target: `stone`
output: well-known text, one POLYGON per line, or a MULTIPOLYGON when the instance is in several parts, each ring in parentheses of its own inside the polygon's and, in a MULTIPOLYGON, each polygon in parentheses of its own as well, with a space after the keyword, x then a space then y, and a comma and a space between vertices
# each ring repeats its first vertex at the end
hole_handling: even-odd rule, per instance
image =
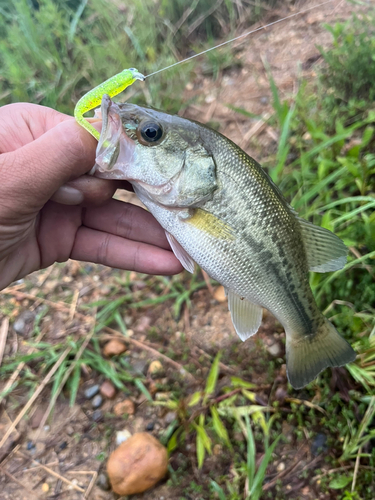
POLYGON ((271 345, 272 346, 267 346, 267 349, 270 354, 275 357, 279 356, 281 352, 281 350, 280 346, 277 342, 271 345))
POLYGON ((103 354, 108 357, 119 355, 125 352, 126 350, 126 346, 122 341, 115 339, 113 339, 106 343, 103 349, 103 354))
POLYGON ((103 490, 104 491, 108 491, 110 488, 110 486, 108 478, 106 474, 102 472, 102 473, 99 474, 96 482, 97 486, 103 490))
POLYGON ((216 300, 219 302, 224 302, 228 299, 227 298, 225 294, 225 290, 223 286, 219 286, 215 291, 213 297, 214 295, 215 300, 216 300))
POLYGON ((148 433, 137 433, 119 446, 110 456, 107 465, 108 476, 114 492, 120 495, 130 495, 143 492, 153 486, 166 475, 168 468, 168 454, 167 450, 158 440, 148 433))
POLYGON ((152 422, 147 423, 146 427, 146 431, 150 431, 149 432, 153 431, 155 426, 155 422, 151 421, 152 422))
POLYGON ((165 424, 168 425, 172 423, 173 421, 177 419, 177 415, 176 412, 172 411, 170 411, 165 415, 164 420, 165 424))
POLYGON ((96 409, 92 414, 92 420, 95 422, 100 422, 103 418, 103 414, 102 410, 98 409, 96 409))
POLYGON ((38 406, 40 407, 37 407, 30 421, 30 425, 32 429, 37 429, 39 426, 40 422, 41 422, 46 410, 44 407, 38 406))
POLYGON ((163 373, 164 371, 164 369, 162 364, 159 360, 155 360, 151 362, 148 369, 148 372, 151 376, 155 375, 159 375, 163 373))
POLYGON ((328 450, 327 439, 328 439, 326 435, 321 433, 318 433, 314 438, 312 443, 311 446, 311 453, 315 456, 316 456, 327 451, 328 450))
POLYGON ((97 384, 94 385, 89 387, 84 391, 84 395, 86 399, 90 399, 94 397, 99 391, 100 386, 97 384))
POLYGON ((131 432, 127 429, 123 429, 122 431, 118 431, 116 434, 116 442, 117 446, 124 442, 131 437, 131 432))
POLYGON ((92 403, 92 407, 95 409, 99 408, 102 404, 103 403, 103 399, 101 395, 99 394, 98 394, 93 398, 92 403))
POLYGON ((132 415, 135 413, 135 406, 132 400, 127 399, 122 401, 121 401, 114 406, 114 414, 117 416, 121 416, 125 414, 132 415))
POLYGON ((13 324, 13 328, 15 332, 21 335, 25 335, 31 330, 33 321, 34 321, 35 317, 35 312, 33 312, 26 310, 21 313, 16 319, 13 324))
POLYGON ((116 393, 116 390, 114 386, 110 381, 106 380, 107 381, 104 381, 100 387, 100 394, 104 397, 108 399, 113 399, 116 393))

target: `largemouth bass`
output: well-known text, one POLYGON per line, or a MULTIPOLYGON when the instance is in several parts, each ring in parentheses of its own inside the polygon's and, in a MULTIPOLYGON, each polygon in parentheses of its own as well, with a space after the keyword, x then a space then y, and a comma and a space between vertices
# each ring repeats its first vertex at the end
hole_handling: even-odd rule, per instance
POLYGON ((262 307, 268 309, 284 327, 286 335, 286 354, 288 379, 294 388, 301 388, 311 381, 325 368, 343 365, 355 359, 355 352, 317 308, 308 280, 308 271, 322 272, 333 271, 343 267, 347 257, 347 248, 337 236, 300 218, 259 164, 226 137, 202 124, 132 104, 116 104, 107 96, 103 97, 101 111, 103 126, 97 151, 96 174, 102 177, 124 179, 131 182, 136 194, 165 230, 173 252, 187 270, 193 272, 195 263, 225 287, 232 320, 237 333, 243 341, 257 332, 262 320, 262 307))

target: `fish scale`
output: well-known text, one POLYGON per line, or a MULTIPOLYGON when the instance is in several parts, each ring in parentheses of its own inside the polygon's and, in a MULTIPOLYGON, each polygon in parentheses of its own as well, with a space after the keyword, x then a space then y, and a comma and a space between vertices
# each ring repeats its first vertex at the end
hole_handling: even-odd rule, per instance
POLYGON ((224 286, 228 295, 228 304, 235 329, 242 341, 256 333, 261 323, 262 307, 267 308, 283 325, 286 335, 287 374, 291 383, 297 389, 312 381, 325 367, 342 365, 355 359, 355 352, 317 308, 308 280, 308 271, 326 272, 341 268, 345 264, 347 252, 345 245, 332 233, 300 219, 261 166, 226 137, 202 124, 158 111, 129 104, 115 104, 106 95, 102 102, 103 129, 97 152, 97 175, 109 178, 113 172, 132 183, 136 194, 165 230, 173 251, 184 267, 192 272, 196 263, 212 277, 224 286), (152 136, 147 135, 149 130, 158 131, 152 136))

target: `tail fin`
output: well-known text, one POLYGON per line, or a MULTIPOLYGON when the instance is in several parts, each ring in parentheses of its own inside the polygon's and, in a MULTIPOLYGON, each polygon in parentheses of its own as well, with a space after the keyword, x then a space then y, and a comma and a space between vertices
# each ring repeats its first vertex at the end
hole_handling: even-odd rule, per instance
POLYGON ((299 389, 303 387, 313 380, 321 371, 328 367, 342 366, 354 360, 356 356, 355 352, 345 339, 341 337, 333 325, 326 318, 325 321, 316 333, 311 335, 294 339, 287 340, 286 350, 287 370, 288 378, 291 384, 295 389, 299 389))

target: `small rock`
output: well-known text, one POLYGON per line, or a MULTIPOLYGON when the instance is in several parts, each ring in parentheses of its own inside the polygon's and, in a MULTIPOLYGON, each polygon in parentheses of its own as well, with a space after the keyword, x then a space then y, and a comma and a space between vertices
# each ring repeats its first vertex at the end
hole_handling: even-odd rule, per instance
POLYGON ((104 381, 100 387, 100 392, 103 397, 110 399, 114 398, 115 394, 116 394, 116 390, 112 383, 111 382, 106 380, 107 381, 104 381))
POLYGON ((151 376, 155 375, 159 375, 163 373, 164 369, 162 364, 159 360, 155 360, 151 362, 148 369, 148 372, 151 376))
POLYGON ((147 330, 149 329, 151 322, 151 318, 147 316, 144 316, 139 319, 134 327, 134 329, 136 332, 143 333, 147 330))
POLYGON ((137 433, 123 443, 110 455, 107 466, 108 475, 114 492, 120 495, 128 495, 140 493, 154 486, 158 481, 164 477, 167 472, 168 466, 168 455, 167 450, 158 440, 148 433, 137 433))
POLYGON ((28 441, 26 447, 27 450, 29 451, 33 449, 34 447, 35 449, 35 445, 32 441, 28 441))
POLYGON ((223 286, 219 286, 215 291, 213 297, 214 295, 215 300, 216 300, 219 302, 224 302, 228 299, 227 298, 225 294, 225 290, 223 286))
POLYGON ((67 448, 68 445, 66 441, 63 441, 58 447, 59 451, 61 451, 67 448))
POLYGON ((67 427, 66 425, 65 432, 70 436, 74 434, 74 429, 71 425, 68 425, 67 427))
POLYGON ((150 422, 146 425, 146 431, 153 431, 153 430, 155 426, 155 422, 152 421, 150 422))
POLYGON ((99 391, 100 386, 97 384, 94 385, 89 387, 84 391, 84 395, 86 399, 90 399, 94 397, 99 391))
POLYGON ((13 328, 15 332, 21 335, 25 335, 28 333, 32 326, 32 322, 34 321, 35 317, 35 313, 27 310, 21 313, 17 318, 13 324, 13 328))
POLYGON ((263 105, 267 105, 269 102, 269 98, 266 96, 264 96, 260 98, 260 103, 263 105))
POLYGON ((92 420, 96 422, 97 422, 101 421, 103 417, 103 413, 102 410, 98 409, 96 409, 92 414, 92 420))
POLYGON ((116 434, 116 442, 117 446, 124 442, 131 437, 131 434, 129 430, 127 429, 123 429, 125 430, 119 431, 116 434))
POLYGON ((94 409, 98 408, 102 405, 103 399, 101 395, 99 394, 98 394, 93 398, 92 402, 92 406, 94 409))
POLYGON ((223 447, 219 444, 215 444, 213 448, 213 454, 216 456, 222 455, 223 447))
POLYGON ((319 455, 320 453, 325 452, 328 450, 327 441, 327 437, 325 434, 319 433, 314 437, 312 444, 311 445, 311 453, 315 456, 319 455))
POLYGON ((108 357, 119 355, 125 352, 126 350, 126 345, 122 342, 120 340, 114 339, 106 343, 103 349, 103 354, 108 357))
POLYGON ((177 416, 176 412, 170 411, 165 415, 164 420, 165 424, 168 425, 172 423, 177 417, 177 416))
POLYGON ((144 374, 146 373, 146 369, 148 364, 148 360, 146 359, 137 359, 132 365, 134 372, 145 375, 144 374))
POLYGON ((287 394, 287 390, 283 387, 279 386, 275 392, 275 399, 281 402, 283 402, 284 401, 287 394))
POLYGON ((284 471, 285 469, 285 464, 284 462, 280 462, 277 466, 277 471, 280 472, 284 471))
POLYGON ((267 349, 270 354, 275 357, 279 356, 281 352, 281 350, 280 346, 277 342, 271 345, 272 346, 267 346, 267 349))
POLYGON ((102 472, 98 476, 96 483, 98 487, 105 491, 108 491, 110 488, 108 477, 106 474, 102 472))
POLYGON ((115 405, 113 410, 115 415, 117 416, 121 416, 125 414, 132 415, 135 413, 135 407, 134 402, 128 399, 120 402, 115 405))
POLYGON ((39 406, 36 410, 32 416, 30 423, 30 425, 32 429, 37 429, 45 413, 45 408, 39 406))

